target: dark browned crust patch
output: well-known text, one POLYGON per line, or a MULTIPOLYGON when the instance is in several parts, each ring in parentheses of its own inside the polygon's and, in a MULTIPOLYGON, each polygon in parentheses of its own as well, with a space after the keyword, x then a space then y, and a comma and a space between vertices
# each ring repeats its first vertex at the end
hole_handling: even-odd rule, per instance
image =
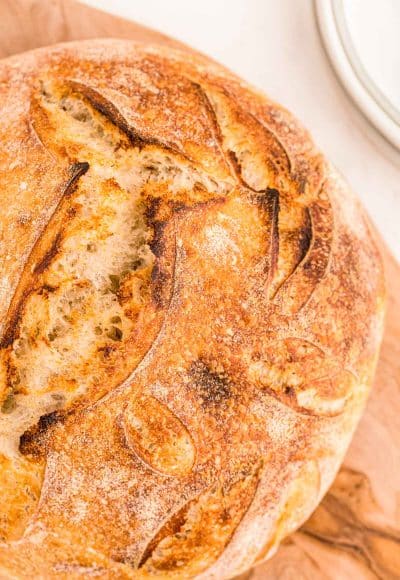
POLYGON ((52 242, 51 245, 42 258, 34 267, 33 274, 42 274, 50 265, 59 251, 59 247, 63 237, 62 232, 58 232, 56 236, 52 242))
POLYGON ((55 411, 41 416, 37 424, 26 431, 23 434, 20 438, 19 450, 24 455, 30 455, 39 457, 43 454, 45 439, 48 434, 49 430, 59 423, 64 419, 64 414, 59 411, 55 411))
POLYGON ((267 267, 267 285, 269 286, 273 279, 277 270, 279 254, 279 221, 280 203, 279 199, 280 195, 278 191, 275 189, 268 188, 262 198, 262 204, 268 216, 268 223, 270 231, 270 236, 268 254, 269 257, 267 267))
POLYGON ((310 211, 308 207, 305 210, 305 221, 299 233, 298 239, 299 249, 299 259, 297 264, 293 270, 292 274, 304 259, 309 251, 311 245, 312 239, 312 224, 310 211))
POLYGON ((203 360, 199 359, 191 364, 189 372, 193 380, 193 387, 200 398, 203 408, 206 409, 224 406, 229 399, 233 396, 232 386, 231 382, 227 376, 219 374, 211 370, 207 364, 203 360))

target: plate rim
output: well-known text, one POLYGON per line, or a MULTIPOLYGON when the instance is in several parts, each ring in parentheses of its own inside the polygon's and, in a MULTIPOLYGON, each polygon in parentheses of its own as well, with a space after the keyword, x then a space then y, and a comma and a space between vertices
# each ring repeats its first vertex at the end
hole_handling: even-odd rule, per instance
MULTIPOLYGON (((386 99, 364 69, 356 52, 351 54, 352 47, 346 41, 346 33, 351 36, 345 27, 345 18, 341 0, 314 0, 315 15, 321 38, 330 61, 338 77, 347 93, 369 122, 388 141, 398 150, 400 150, 400 126, 388 112, 387 107, 382 105, 382 99, 386 99), (342 30, 340 30, 340 23, 342 17, 342 30), (378 94, 381 94, 381 99, 378 94)), ((393 108, 389 101, 386 102, 393 108)))

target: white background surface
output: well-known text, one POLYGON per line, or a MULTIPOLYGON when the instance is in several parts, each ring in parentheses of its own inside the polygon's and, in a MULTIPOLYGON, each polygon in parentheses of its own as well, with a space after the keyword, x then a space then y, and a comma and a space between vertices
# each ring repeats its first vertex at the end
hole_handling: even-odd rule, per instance
MULTIPOLYGON (((400 259, 400 158, 391 154, 375 135, 347 97, 332 71, 321 44, 315 20, 312 0, 140 0, 87 0, 88 4, 127 17, 173 36, 212 56, 255 85, 295 113, 311 131, 316 142, 339 169, 358 194, 395 255, 400 259)), ((367 0, 371 8, 362 13, 359 0, 344 0, 356 3, 365 20, 365 27, 358 27, 359 41, 369 47, 367 35, 374 29, 374 12, 371 5, 396 3, 400 4, 400 0, 367 0)), ((386 64, 386 76, 394 87, 400 88, 400 70, 386 64)), ((382 32, 371 39, 375 63, 385 58, 385 47, 379 57, 380 44, 384 47, 387 43, 378 43, 382 32)), ((400 55, 400 32, 397 27, 399 47, 393 52, 399 62, 400 55)))

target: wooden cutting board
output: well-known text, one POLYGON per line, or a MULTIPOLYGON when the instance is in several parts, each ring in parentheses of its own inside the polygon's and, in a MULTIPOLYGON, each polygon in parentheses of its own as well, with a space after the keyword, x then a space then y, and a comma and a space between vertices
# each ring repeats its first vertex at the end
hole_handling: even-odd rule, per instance
MULTIPOLYGON (((388 284, 388 309, 386 330, 374 387, 366 411, 357 431, 342 468, 331 489, 307 523, 284 543, 272 559, 242 576, 240 580, 345 580, 400 579, 400 268, 381 240, 382 255, 385 261, 388 284)), ((0 0, 0 58, 16 53, 62 41, 111 36, 163 44, 193 50, 166 36, 134 23, 98 11, 70 0, 0 0)))

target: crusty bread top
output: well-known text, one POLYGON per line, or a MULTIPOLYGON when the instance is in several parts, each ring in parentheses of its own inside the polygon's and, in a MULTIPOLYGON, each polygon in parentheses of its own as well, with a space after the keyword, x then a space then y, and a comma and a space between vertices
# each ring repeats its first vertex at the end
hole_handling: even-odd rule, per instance
POLYGON ((11 577, 227 578, 265 557, 310 514, 329 485, 341 461, 367 397, 381 336, 384 299, 381 263, 361 207, 341 179, 315 147, 308 134, 290 114, 214 63, 176 51, 112 39, 56 46, 5 60, 0 65, 0 184, 1 188, 0 359, 0 494, 0 572, 11 577))

